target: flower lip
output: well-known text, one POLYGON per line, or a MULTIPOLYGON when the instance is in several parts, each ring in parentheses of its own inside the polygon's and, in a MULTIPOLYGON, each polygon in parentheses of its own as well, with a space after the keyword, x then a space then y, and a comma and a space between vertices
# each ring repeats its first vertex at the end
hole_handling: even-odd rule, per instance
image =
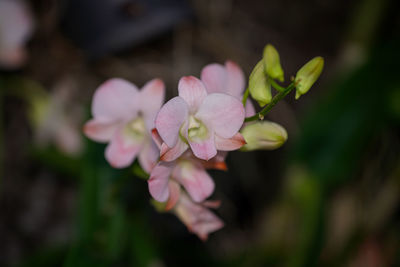
POLYGON ((188 139, 191 141, 200 140, 198 139, 202 140, 206 139, 208 136, 208 132, 207 128, 202 122, 191 115, 190 117, 189 115, 189 122, 188 131, 187 136, 188 134, 188 139))
POLYGON ((145 136, 147 131, 146 128, 145 123, 142 117, 139 114, 139 116, 127 123, 126 128, 125 128, 128 134, 129 134, 133 137, 137 138, 141 138, 145 136))

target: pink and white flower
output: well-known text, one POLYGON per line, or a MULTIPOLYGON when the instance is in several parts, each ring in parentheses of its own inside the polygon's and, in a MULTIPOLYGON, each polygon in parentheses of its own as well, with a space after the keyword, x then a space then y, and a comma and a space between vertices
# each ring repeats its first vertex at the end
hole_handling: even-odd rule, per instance
MULTIPOLYGON (((240 67, 234 62, 229 60, 225 62, 225 66, 216 63, 210 64, 206 66, 202 69, 201 76, 201 80, 204 84, 208 93, 223 93, 228 94, 235 97, 241 101, 244 93, 246 83, 244 74, 240 67)), ((256 113, 253 105, 249 99, 246 101, 245 114, 247 117, 252 116, 256 113)))
POLYGON ((243 124, 245 112, 242 103, 236 98, 230 95, 221 93, 214 93, 208 94, 204 84, 198 79, 192 76, 188 76, 180 79, 178 87, 179 96, 175 97, 167 102, 161 109, 158 114, 155 121, 155 125, 161 137, 165 144, 161 149, 161 160, 166 161, 173 161, 181 155, 190 147, 196 157, 204 160, 208 160, 212 158, 217 154, 217 150, 229 151, 238 149, 246 143, 238 131, 243 124))
MULTIPOLYGON (((170 184, 178 183, 182 185, 195 202, 202 202, 213 193, 215 185, 212 179, 205 169, 208 168, 223 170, 227 169, 223 156, 219 155, 209 161, 205 161, 194 157, 191 151, 187 151, 177 159, 169 162, 161 161, 155 166, 150 175, 148 182, 150 193, 154 199, 160 202, 164 202, 168 200, 167 206, 173 206, 175 202, 170 200, 176 200, 180 197, 175 197, 176 190, 172 189, 170 184)), ((157 132, 158 131, 154 129, 152 133, 154 141, 161 147, 162 141, 157 132)))
POLYGON ((100 86, 95 92, 92 104, 92 114, 94 118, 87 122, 84 127, 84 131, 87 136, 93 140, 100 142, 109 142, 105 152, 105 156, 108 162, 115 168, 123 168, 129 166, 137 156, 142 167, 146 172, 150 172, 156 163, 159 155, 159 150, 152 140, 151 135, 151 131, 154 127, 154 119, 164 100, 165 88, 164 83, 159 79, 154 79, 145 84, 143 88, 139 91, 136 86, 123 79, 115 78, 107 81, 100 86))
POLYGON ((34 22, 30 11, 25 1, 17 0, 2 0, 0 3, 0 67, 10 69, 18 68, 26 61, 27 53, 24 46, 26 42, 32 33, 34 26, 34 22))

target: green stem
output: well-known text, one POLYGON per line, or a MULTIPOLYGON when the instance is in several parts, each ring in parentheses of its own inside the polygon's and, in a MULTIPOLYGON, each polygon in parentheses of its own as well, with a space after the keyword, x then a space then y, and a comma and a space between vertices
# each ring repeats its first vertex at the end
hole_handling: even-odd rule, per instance
POLYGON ((276 82, 274 81, 276 80, 270 79, 269 80, 270 84, 277 90, 280 92, 282 92, 286 90, 287 89, 281 86, 276 82))
POLYGON ((242 103, 245 108, 247 100, 247 99, 249 95, 249 89, 248 86, 244 93, 242 100, 242 103))
POLYGON ((245 118, 245 120, 243 121, 247 122, 254 121, 260 119, 262 120, 267 113, 281 100, 289 93, 295 88, 295 84, 293 81, 287 88, 283 88, 284 90, 275 95, 270 103, 259 112, 253 116, 245 118))

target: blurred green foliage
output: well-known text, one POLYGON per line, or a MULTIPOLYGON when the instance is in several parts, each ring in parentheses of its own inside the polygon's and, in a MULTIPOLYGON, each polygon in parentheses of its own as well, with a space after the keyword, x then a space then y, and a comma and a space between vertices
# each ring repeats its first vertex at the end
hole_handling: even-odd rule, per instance
MULTIPOLYGON (((329 93, 324 100, 320 101, 310 108, 301 125, 301 133, 292 151, 291 166, 301 166, 301 170, 290 171, 288 177, 290 184, 289 191, 295 193, 293 203, 302 213, 299 223, 299 241, 290 255, 287 266, 314 266, 321 265, 320 258, 326 230, 326 218, 328 202, 332 193, 340 186, 358 179, 362 170, 366 167, 365 162, 370 157, 376 157, 376 161, 385 161, 370 152, 377 140, 384 138, 387 131, 395 131, 399 125, 399 119, 393 111, 391 102, 398 102, 393 98, 400 87, 400 82, 397 77, 398 70, 397 63, 400 59, 400 55, 397 51, 400 43, 394 42, 375 50, 366 64, 357 69, 352 73, 329 86, 327 90, 329 93), (297 179, 302 179, 302 183, 298 185, 297 179)), ((398 140, 393 140, 397 147, 387 147, 388 150, 395 149, 397 156, 393 161, 389 162, 388 173, 380 173, 381 178, 386 178, 396 171, 396 166, 399 162, 399 153, 398 140)), ((349 255, 350 247, 345 247, 343 253, 349 255)), ((339 261, 332 260, 332 267, 339 261)), ((339 257, 344 262, 349 259, 339 257)), ((362 241, 363 236, 358 242, 362 241)))

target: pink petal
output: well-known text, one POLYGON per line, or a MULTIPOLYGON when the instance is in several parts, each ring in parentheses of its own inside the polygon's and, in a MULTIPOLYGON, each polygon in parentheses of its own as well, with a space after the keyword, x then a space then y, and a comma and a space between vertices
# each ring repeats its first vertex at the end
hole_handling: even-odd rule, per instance
POLYGON ((175 97, 168 101, 160 110, 157 116, 155 121, 155 125, 157 129, 159 134, 165 143, 170 147, 174 147, 178 141, 179 135, 179 131, 182 124, 186 121, 188 116, 189 108, 187 104, 183 98, 179 97, 175 97))
POLYGON ((217 150, 226 151, 231 151, 236 150, 240 148, 244 145, 246 144, 246 142, 242 135, 239 132, 232 137, 230 138, 225 138, 219 137, 217 134, 215 137, 215 142, 217 150))
POLYGON ((213 160, 220 161, 225 161, 225 160, 227 156, 228 152, 224 151, 218 151, 216 157, 215 155, 215 159, 213 160))
POLYGON ((215 64, 210 64, 203 68, 203 69, 201 73, 201 80, 204 84, 206 87, 207 91, 209 94, 214 93, 227 93, 227 74, 225 69, 222 65, 214 63, 215 64))
POLYGON ((179 218, 188 228, 191 232, 195 233, 198 237, 204 241, 208 238, 208 234, 218 230, 224 226, 223 222, 212 212, 208 209, 202 205, 192 202, 186 194, 181 194, 179 201, 175 207, 174 210, 175 213, 179 218))
POLYGON ((102 121, 99 119, 92 119, 85 124, 83 128, 83 131, 87 137, 95 141, 100 142, 106 142, 110 141, 110 140, 116 131, 118 126, 120 126, 120 124, 113 121, 111 122, 102 121))
POLYGON ((219 151, 216 156, 210 160, 208 161, 203 161, 202 164, 204 168, 209 169, 214 169, 219 170, 226 171, 229 169, 224 161, 217 160, 219 151))
POLYGON ((110 143, 107 147, 105 152, 105 156, 110 165, 116 168, 124 168, 129 166, 134 160, 137 155, 141 149, 143 145, 141 142, 143 140, 134 140, 131 136, 124 134, 123 129, 119 129, 113 136, 110 143))
POLYGON ((202 71, 201 75, 201 79, 205 85, 208 93, 225 93, 233 96, 240 99, 245 87, 245 78, 243 72, 237 64, 232 61, 227 61, 224 66, 217 64, 211 64, 206 66, 202 71))
POLYGON ((116 78, 105 81, 96 91, 93 98, 92 109, 92 113, 95 118, 100 118, 108 120, 123 120, 130 119, 136 117, 138 106, 137 102, 138 94, 137 87, 125 80, 116 78))
POLYGON ((256 114, 254 106, 249 98, 248 100, 247 98, 245 109, 245 116, 248 117, 252 116, 256 114))
POLYGON ((214 135, 212 131, 209 131, 209 137, 203 140, 199 139, 195 140, 189 140, 189 144, 191 148, 193 153, 197 158, 205 160, 209 160, 214 157, 217 153, 216 147, 215 146, 214 135))
POLYGON ((191 112, 195 112, 201 104, 206 96, 207 96, 207 92, 203 84, 200 80, 195 77, 191 76, 187 76, 181 78, 178 86, 179 96, 183 98, 185 100, 189 107, 191 112))
POLYGON ((0 67, 11 70, 18 68, 25 64, 28 57, 29 56, 25 47, 26 43, 32 34, 35 25, 31 10, 27 4, 27 1, 15 0, 10 0, 6 1, 0 1, 0 67))
POLYGON ((161 150, 161 146, 163 142, 156 128, 153 128, 151 131, 151 135, 153 140, 157 146, 159 150, 160 148, 161 150))
POLYGON ((182 184, 191 197, 195 202, 202 202, 212 194, 214 190, 215 185, 212 179, 200 164, 197 164, 191 161, 186 160, 178 162, 174 170, 172 175, 178 182, 182 184))
POLYGON ((195 117, 201 120, 208 125, 211 125, 217 135, 224 138, 229 138, 236 134, 243 124, 245 113, 244 108, 241 102, 234 97, 225 94, 215 93, 207 96, 200 107, 195 117))
POLYGON ((217 151, 217 155, 210 160, 208 161, 201 161, 201 165, 202 164, 204 168, 209 169, 214 169, 218 170, 227 171, 228 169, 228 168, 225 162, 225 159, 228 152, 224 151, 217 151))
POLYGON ((169 162, 172 161, 176 160, 179 157, 187 150, 189 146, 179 138, 175 146, 171 148, 169 148, 164 142, 161 146, 160 156, 160 160, 169 162))
POLYGON ((169 189, 170 195, 167 203, 165 207, 166 212, 167 211, 172 209, 177 203, 179 199, 180 195, 181 188, 179 184, 176 182, 170 179, 169 182, 169 189))
POLYGON ((205 201, 201 204, 205 207, 215 209, 219 208, 221 205, 221 201, 219 200, 208 200, 206 201, 205 201))
POLYGON ((159 150, 156 145, 152 140, 149 140, 144 146, 140 152, 139 155, 139 162, 142 168, 148 173, 150 173, 155 166, 157 162, 159 155, 159 150))
POLYGON ((57 147, 63 152, 70 155, 77 155, 81 152, 83 147, 81 135, 76 126, 72 123, 68 121, 63 122, 65 123, 61 123, 54 134, 54 140, 57 147))
POLYGON ((197 216, 197 220, 192 225, 190 230, 198 236, 202 241, 206 241, 208 238, 209 233, 215 232, 216 231, 224 227, 224 224, 222 220, 209 210, 205 208, 203 209, 205 210, 201 210, 197 216))
POLYGON ((34 23, 31 12, 29 8, 24 1, 0 1, 0 31, 1 35, 0 42, 0 49, 3 50, 4 49, 8 51, 21 50, 25 43, 32 33, 34 27, 34 23))
POLYGON ((225 64, 227 76, 227 83, 226 85, 227 91, 225 92, 239 99, 241 99, 245 86, 245 77, 243 72, 241 69, 235 62, 231 61, 227 61, 225 64))
POLYGON ((11 48, 5 49, 7 48, 1 48, 0 51, 0 67, 12 70, 10 69, 15 69, 21 67, 26 61, 28 56, 25 48, 23 47, 13 47, 15 48, 11 48))
POLYGON ((153 79, 145 84, 140 93, 140 102, 138 103, 140 106, 140 111, 144 114, 142 114, 144 118, 146 126, 149 131, 154 127, 154 120, 158 112, 164 101, 165 93, 165 86, 162 80, 158 79, 153 79))
POLYGON ((172 169, 174 165, 170 163, 164 162, 159 162, 154 168, 151 173, 148 182, 149 191, 152 197, 156 200, 160 202, 164 202, 168 200, 170 194, 168 186, 169 178, 172 171, 172 169))

